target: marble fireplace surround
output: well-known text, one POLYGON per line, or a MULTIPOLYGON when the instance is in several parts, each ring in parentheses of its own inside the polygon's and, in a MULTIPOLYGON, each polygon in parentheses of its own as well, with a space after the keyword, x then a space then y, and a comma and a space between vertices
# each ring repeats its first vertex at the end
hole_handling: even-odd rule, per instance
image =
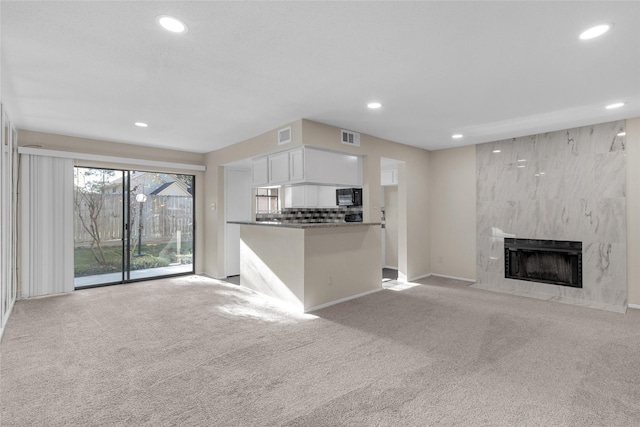
POLYGON ((617 134, 625 131, 625 120, 476 145, 476 178, 477 282, 472 286, 477 288, 621 312, 625 311, 627 306, 626 231, 626 181, 625 138, 617 134), (504 237, 531 239, 581 241, 583 246, 583 288, 577 288, 504 278, 504 237))

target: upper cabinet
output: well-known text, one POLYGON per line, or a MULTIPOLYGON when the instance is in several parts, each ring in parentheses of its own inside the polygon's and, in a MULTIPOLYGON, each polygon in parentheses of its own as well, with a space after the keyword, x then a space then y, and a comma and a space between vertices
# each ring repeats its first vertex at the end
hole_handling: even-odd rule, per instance
POLYGON ((333 186, 315 185, 300 185, 296 186, 284 187, 284 208, 336 208, 336 191, 337 187, 333 186))
POLYGON ((257 187, 263 186, 269 184, 268 165, 268 156, 252 159, 252 186, 257 187))
POLYGON ((301 182, 304 178, 304 148, 301 147, 288 151, 289 159, 289 178, 290 182, 301 182))
POLYGON ((330 151, 308 147, 298 147, 293 149, 276 153, 261 157, 252 160, 253 179, 252 183, 254 187, 269 185, 299 184, 304 183, 343 186, 362 186, 362 158, 355 155, 330 151))
POLYGON ((384 170, 382 171, 381 172, 381 184, 382 186, 386 186, 397 185, 398 183, 398 175, 397 170, 384 170))
POLYGON ((268 156, 269 174, 269 185, 279 184, 283 184, 288 183, 290 179, 289 174, 289 152, 282 152, 268 156))
POLYGON ((360 156, 305 147, 304 175, 305 175, 304 181, 308 183, 347 186, 362 186, 362 160, 360 156))

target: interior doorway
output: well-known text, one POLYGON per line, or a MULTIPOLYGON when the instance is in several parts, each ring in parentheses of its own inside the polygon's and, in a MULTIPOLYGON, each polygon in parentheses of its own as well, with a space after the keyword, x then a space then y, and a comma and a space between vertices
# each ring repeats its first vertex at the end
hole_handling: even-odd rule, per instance
POLYGON ((240 273, 240 224, 229 224, 228 221, 250 221, 252 216, 251 213, 251 174, 249 169, 229 167, 225 167, 225 181, 224 186, 225 202, 224 206, 225 212, 225 277, 238 276, 240 273))
POLYGON ((380 166, 381 170, 381 192, 380 197, 382 230, 381 239, 383 275, 383 279, 388 280, 397 280, 400 263, 399 259, 402 255, 399 245, 400 241, 399 236, 399 226, 401 218, 401 211, 406 213, 406 209, 402 210, 399 204, 399 194, 398 190, 401 179, 399 171, 399 165, 405 163, 398 160, 382 157, 380 166))

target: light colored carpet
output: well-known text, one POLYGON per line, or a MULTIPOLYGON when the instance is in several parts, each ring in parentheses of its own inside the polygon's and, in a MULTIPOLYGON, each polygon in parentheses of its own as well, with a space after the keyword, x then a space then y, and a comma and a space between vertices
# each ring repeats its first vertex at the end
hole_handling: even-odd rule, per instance
POLYGON ((626 315, 472 289, 462 282, 438 278, 423 279, 421 285, 383 291, 306 315, 290 313, 269 300, 238 287, 195 276, 78 291, 68 295, 17 302, 1 346, 0 401, 1 426, 125 425, 270 426, 400 426, 452 425, 532 426, 571 425, 623 426, 640 425, 640 310, 631 310, 626 315))

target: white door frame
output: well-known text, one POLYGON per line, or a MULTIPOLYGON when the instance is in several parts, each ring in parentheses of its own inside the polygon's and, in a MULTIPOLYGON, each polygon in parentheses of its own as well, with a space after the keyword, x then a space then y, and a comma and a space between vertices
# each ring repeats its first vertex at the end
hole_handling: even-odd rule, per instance
MULTIPOLYGON (((240 225, 231 224, 227 224, 228 220, 250 221, 251 217, 251 170, 245 168, 225 166, 224 175, 224 236, 225 240, 224 247, 224 277, 239 274, 239 268, 231 270, 229 265, 231 255, 229 251, 232 250, 231 244, 231 240, 238 237, 232 235, 235 229, 239 229, 240 225), (247 193, 246 198, 247 205, 246 212, 237 212, 230 214, 229 210, 231 207, 229 201, 230 186, 233 184, 230 178, 230 172, 240 172, 246 174, 247 193)), ((237 256, 239 265, 239 252, 237 256)), ((236 249, 234 244, 233 250, 236 249)))

